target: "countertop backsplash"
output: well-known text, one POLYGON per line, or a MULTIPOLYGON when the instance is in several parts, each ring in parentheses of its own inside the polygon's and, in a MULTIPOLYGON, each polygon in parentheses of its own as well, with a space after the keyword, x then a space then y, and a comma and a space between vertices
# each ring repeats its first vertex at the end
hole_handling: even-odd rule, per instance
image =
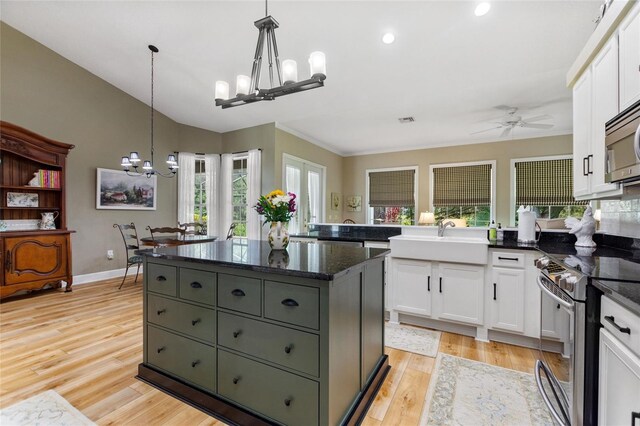
POLYGON ((619 201, 601 201, 601 216, 600 231, 611 234, 628 237, 640 238, 640 198, 619 201))

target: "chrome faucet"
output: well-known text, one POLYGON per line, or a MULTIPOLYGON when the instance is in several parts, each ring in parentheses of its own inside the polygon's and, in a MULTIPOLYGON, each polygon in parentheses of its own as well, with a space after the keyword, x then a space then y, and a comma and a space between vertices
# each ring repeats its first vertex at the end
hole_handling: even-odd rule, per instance
POLYGON ((444 232, 445 230, 448 226, 455 227, 455 223, 452 221, 443 222, 442 220, 438 222, 438 237, 442 237, 444 236, 444 232))

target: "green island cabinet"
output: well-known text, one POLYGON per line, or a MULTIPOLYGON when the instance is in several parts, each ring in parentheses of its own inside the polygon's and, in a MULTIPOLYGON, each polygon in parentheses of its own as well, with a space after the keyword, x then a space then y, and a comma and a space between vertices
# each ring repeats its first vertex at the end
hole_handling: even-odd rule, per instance
POLYGON ((144 257, 144 359, 139 368, 138 378, 230 424, 338 425, 360 423, 390 367, 384 349, 384 250, 355 247, 291 243, 285 264, 280 260, 275 268, 268 245, 246 240, 241 250, 231 241, 153 250, 144 257))

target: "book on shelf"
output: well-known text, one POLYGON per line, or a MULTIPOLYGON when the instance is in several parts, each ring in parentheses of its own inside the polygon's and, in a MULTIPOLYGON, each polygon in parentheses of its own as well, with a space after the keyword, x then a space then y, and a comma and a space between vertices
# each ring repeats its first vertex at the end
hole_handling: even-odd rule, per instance
POLYGON ((50 188, 54 188, 58 189, 61 188, 60 183, 60 171, 54 170, 50 170, 40 169, 34 174, 34 178, 29 182, 29 186, 37 187, 50 188))

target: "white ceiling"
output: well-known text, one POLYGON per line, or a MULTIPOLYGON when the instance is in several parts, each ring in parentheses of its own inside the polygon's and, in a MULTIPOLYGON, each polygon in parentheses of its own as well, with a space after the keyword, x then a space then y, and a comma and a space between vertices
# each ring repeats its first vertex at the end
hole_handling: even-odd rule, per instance
POLYGON ((502 104, 518 106, 523 117, 552 114, 554 127, 549 130, 515 128, 512 139, 571 133, 571 91, 565 87, 565 74, 593 30, 600 1, 493 1, 489 14, 479 18, 474 15, 475 1, 270 1, 268 10, 280 23, 277 36, 281 59, 293 58, 298 61, 300 79, 308 76, 307 57, 314 50, 324 51, 328 60, 326 87, 277 99, 223 110, 213 105, 214 80, 227 80, 235 89, 235 74, 249 74, 258 33, 252 22, 264 16, 264 3, 252 1, 43 1, 1 1, 1 20, 145 103, 149 104, 149 44, 157 45, 155 99, 156 109, 180 123, 221 132, 272 122, 276 122, 342 155, 390 151, 498 140, 500 130, 473 135, 469 133, 495 126, 485 121, 499 118, 503 112, 491 108, 502 104), (389 29, 397 35, 394 45, 383 45, 380 37, 389 29), (396 118, 413 115, 417 122, 401 125, 396 118))

